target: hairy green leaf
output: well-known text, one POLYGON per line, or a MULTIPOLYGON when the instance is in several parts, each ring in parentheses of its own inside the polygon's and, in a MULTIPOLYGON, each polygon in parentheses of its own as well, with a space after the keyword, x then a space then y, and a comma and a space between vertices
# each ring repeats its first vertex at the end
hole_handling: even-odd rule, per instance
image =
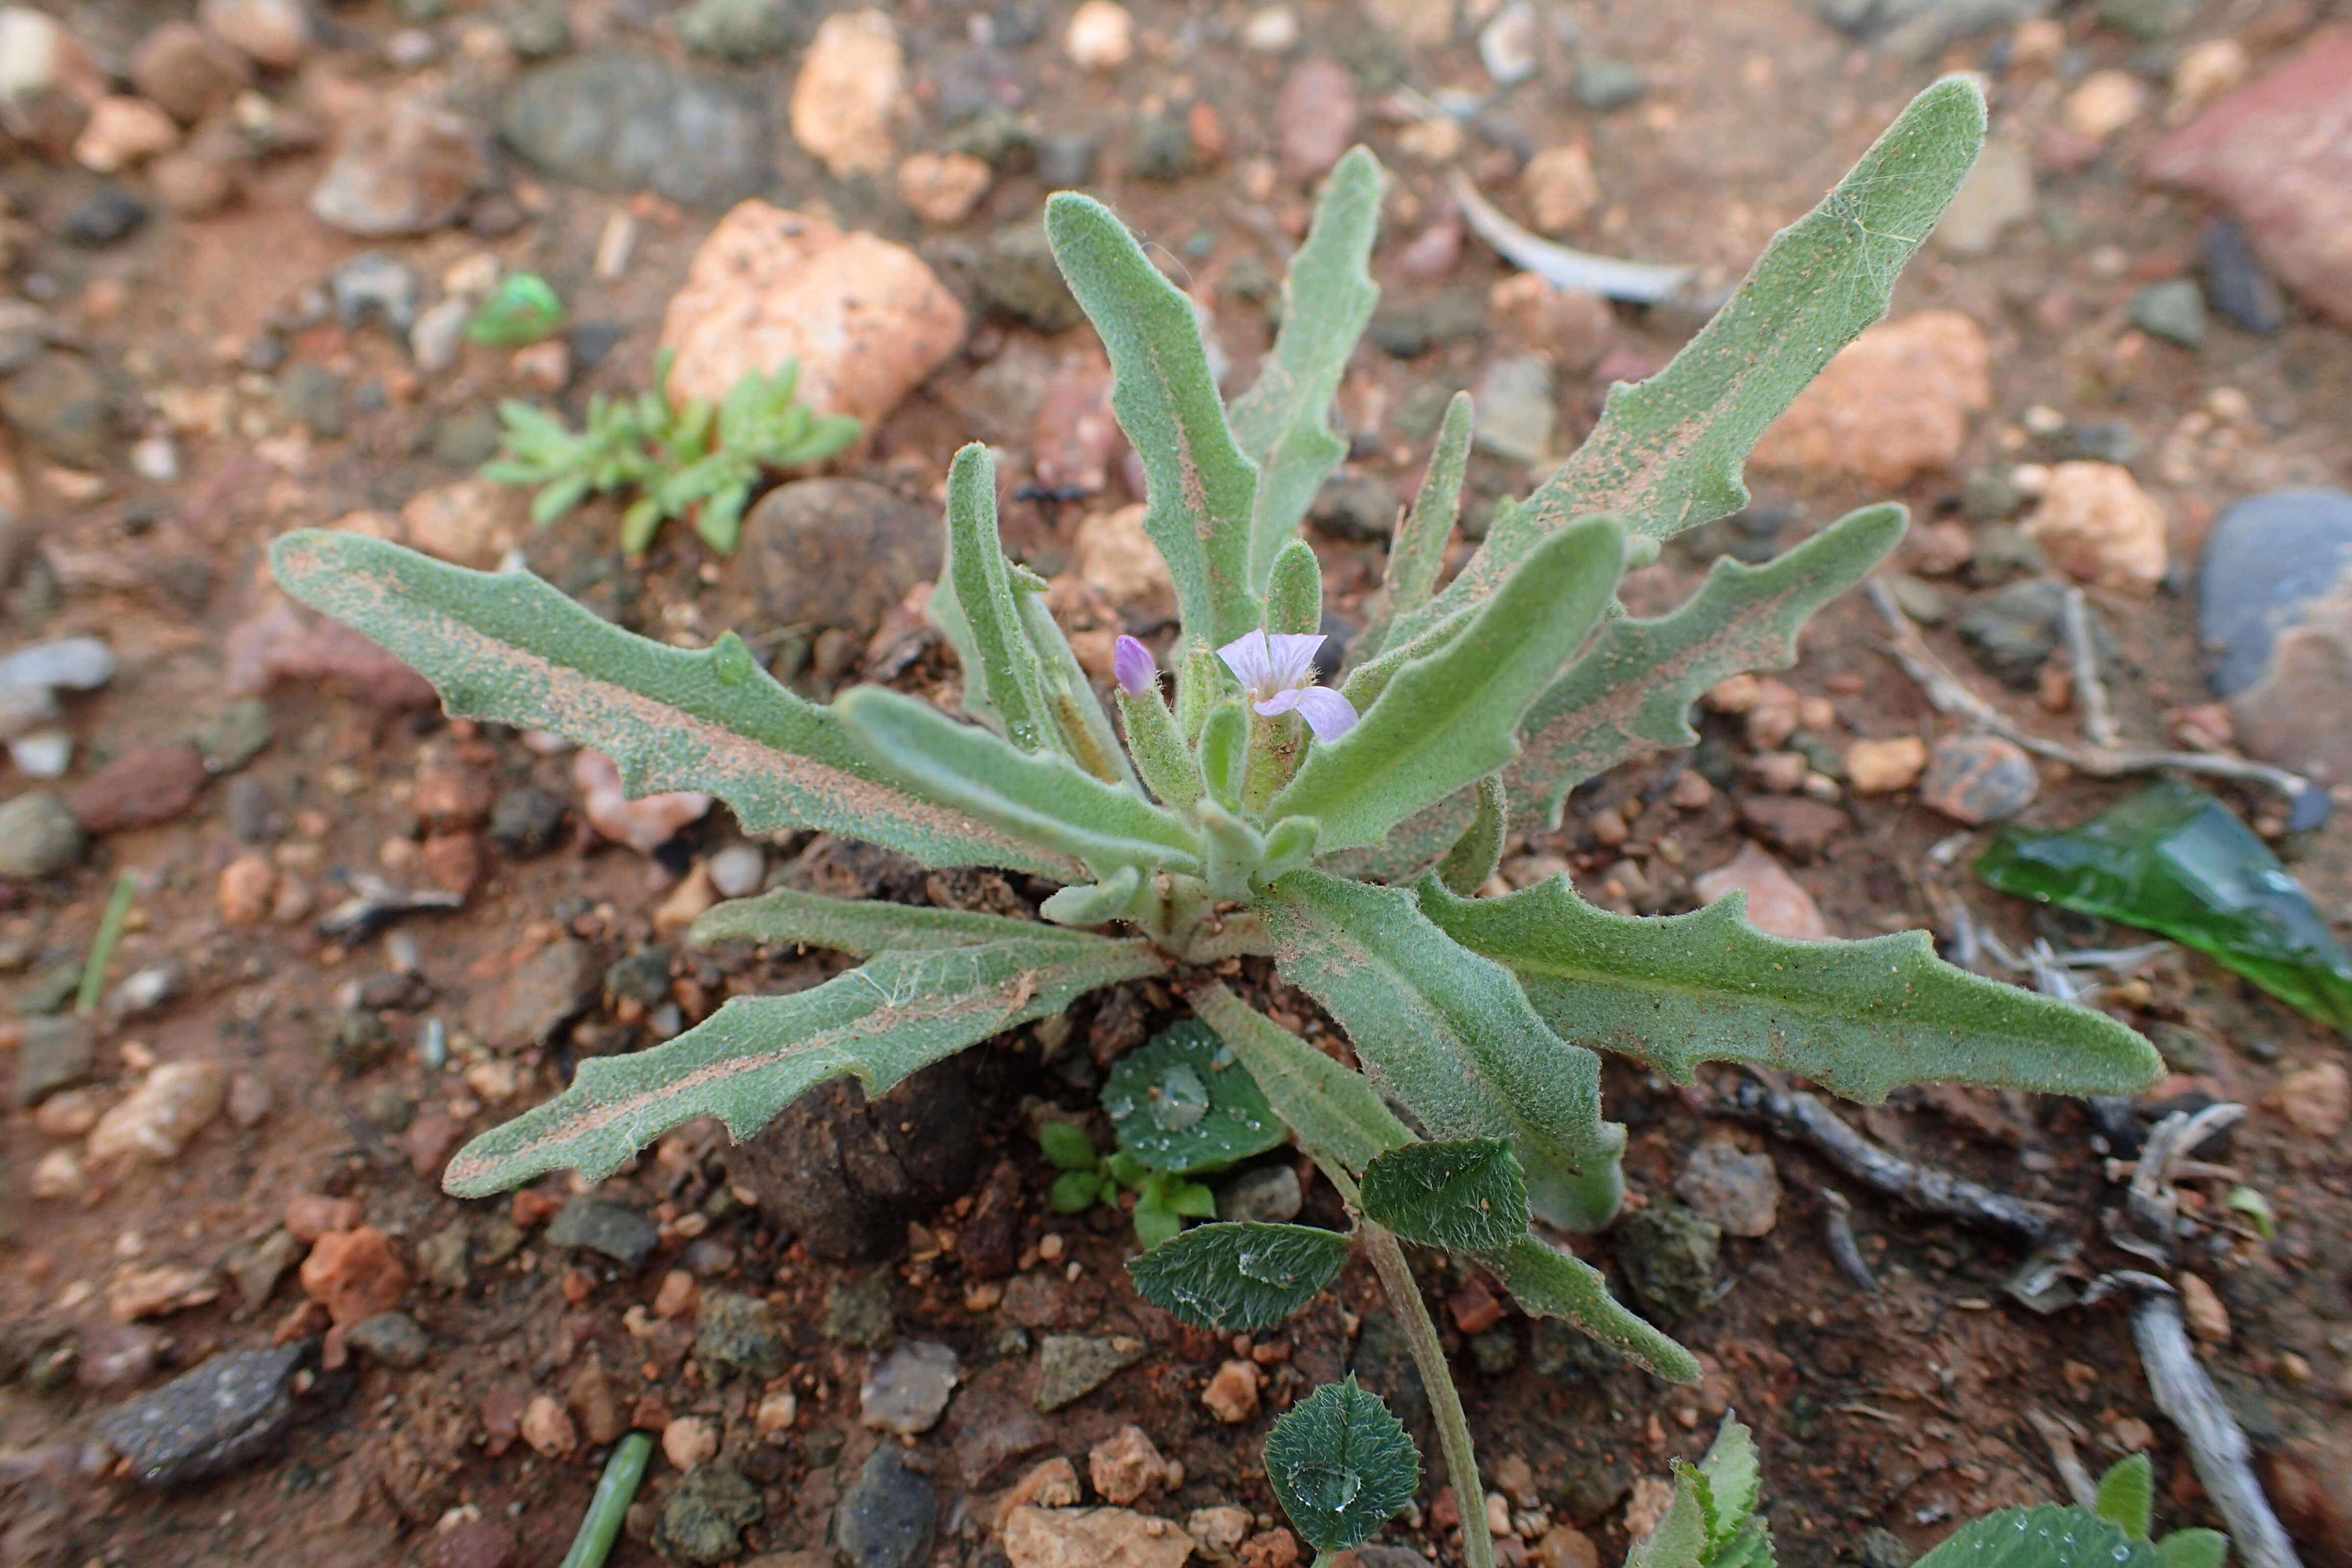
POLYGON ((1113 410, 1144 466, 1148 498, 1144 526, 1170 566, 1185 634, 1220 646, 1260 627, 1260 610, 1251 580, 1251 520, 1256 467, 1235 445, 1209 368, 1192 303, 1153 267, 1117 216, 1096 200, 1066 191, 1048 199, 1045 223, 1056 259, 1076 300, 1097 329, 1113 367, 1113 410))
POLYGON ((2134 1094, 2160 1077, 2160 1058, 2140 1036, 2105 1015, 1964 972, 1939 961, 1926 931, 1905 931, 1857 942, 1798 942, 1762 934, 1747 923, 1741 894, 1680 917, 1621 916, 1584 903, 1562 876, 1498 899, 1461 900, 1432 879, 1420 885, 1421 909, 1455 942, 1513 970, 1537 1012, 1578 1043, 1628 1054, 1685 1084, 1706 1060, 1746 1060, 1791 1069, 1851 1100, 1875 1103, 1895 1088, 1927 1082, 1972 1083, 2069 1094, 2134 1094))
POLYGON ((946 516, 947 549, 940 590, 950 596, 972 657, 966 666, 979 673, 967 679, 965 710, 989 722, 1015 745, 1027 752, 1045 751, 1056 738, 1056 726, 1049 714, 1037 656, 1022 624, 998 531, 993 462, 985 446, 972 442, 956 453, 950 470, 946 516))
POLYGON ((1305 242, 1293 258, 1283 286, 1283 324, 1255 384, 1231 409, 1231 427, 1239 448, 1260 465, 1251 525, 1251 584, 1263 593, 1275 555, 1293 536, 1328 474, 1347 456, 1347 440, 1328 430, 1327 416, 1349 357, 1377 306, 1380 292, 1366 268, 1377 230, 1383 183, 1382 170, 1370 150, 1358 145, 1334 168, 1305 242))
POLYGON ((1491 1251, 1503 1249, 1527 1232, 1529 1219, 1524 1178, 1507 1139, 1479 1139, 1456 1142, 1419 1142, 1379 1155, 1365 1169, 1360 1188, 1364 1214, 1403 1238, 1449 1251, 1491 1251))
POLYGON ((1752 1523, 1759 1495, 1761 1467, 1751 1430, 1727 1413, 1699 1469, 1708 1481, 1708 1538, 1711 1549, 1718 1555, 1752 1523))
POLYGON ((691 944, 706 947, 728 940, 746 940, 774 946, 819 947, 864 958, 878 952, 924 951, 1012 940, 1063 939, 1081 944, 1100 940, 1087 932, 1065 931, 1029 921, 980 912, 907 905, 867 900, 837 900, 787 888, 719 904, 698 919, 687 936, 691 944))
POLYGON ((2229 1538, 2221 1531, 2209 1529, 2194 1528, 2175 1531, 2153 1543, 2160 1568, 2224 1568, 2229 1553, 2229 1538))
POLYGON ((450 714, 554 731, 603 751, 615 762, 630 795, 698 789, 727 800, 748 832, 811 827, 874 842, 934 866, 995 865, 1069 881, 1085 879, 1078 858, 919 796, 866 761, 830 711, 802 701, 760 668, 737 639, 700 652, 666 647, 612 626, 529 574, 473 572, 356 534, 305 531, 278 540, 270 554, 277 578, 295 598, 357 628, 413 666, 437 688, 450 714))
POLYGON ((1410 890, 1361 885, 1313 871, 1299 871, 1275 884, 1262 907, 1282 976, 1317 998, 1346 1030, 1368 1074, 1408 1110, 1434 1139, 1509 1138, 1521 1160, 1536 1212, 1571 1228, 1597 1228, 1613 1215, 1622 1190, 1617 1164, 1624 1129, 1600 1121, 1598 1059, 1583 1047, 1564 1043, 1536 1012, 1508 970, 1455 943, 1423 913, 1410 890))
POLYGON ((1115 1065, 1100 1098, 1117 1130, 1120 1149, 1150 1170, 1180 1173, 1218 1171, 1283 1144, 1287 1134, 1250 1074, 1211 1027, 1191 1020, 1173 1026, 1115 1065))
POLYGON ((1399 516, 1392 531, 1381 602, 1352 651, 1359 665, 1373 658, 1386 647, 1389 626, 1397 618, 1417 610, 1430 599, 1444 564, 1445 550, 1459 516, 1461 493, 1473 435, 1473 404, 1469 393, 1458 391, 1450 398, 1423 479, 1412 508, 1399 516))
POLYGON ((1393 825, 1510 763, 1519 750, 1516 735, 1524 716, 1578 648, 1608 603, 1622 563, 1622 534, 1613 520, 1592 519, 1546 542, 1476 613, 1458 637, 1399 668, 1356 727, 1339 741, 1314 745, 1296 776, 1273 802, 1276 814, 1317 816, 1325 852, 1378 844, 1393 825))
POLYGON ((734 998, 703 1023, 659 1047, 633 1055, 586 1058, 565 1093, 473 1140, 446 1167, 442 1184, 454 1196, 479 1197, 567 1167, 599 1181, 663 1133, 698 1117, 718 1117, 740 1143, 821 1080, 851 1074, 877 1099, 916 1070, 1021 1023, 1062 1011, 1088 990, 1165 972, 1165 963, 1143 941, 1098 941, 1082 945, 1058 939, 1006 941, 911 953, 887 953, 808 991, 780 996, 734 998))
POLYGON ((1391 640, 1412 636, 1496 590, 1520 559, 1545 537, 1580 518, 1604 511, 1624 517, 1633 531, 1659 540, 1738 510, 1748 500, 1740 473, 1749 449, 1837 352, 1885 312, 1897 273, 1935 226, 1970 168, 1983 139, 1986 112, 1981 90, 1970 79, 1953 76, 1921 92, 1818 207, 1776 237, 1730 300, 1665 369, 1645 382, 1612 389, 1601 425, 1523 508, 1497 520, 1482 548, 1445 592, 1411 617, 1400 617, 1391 640))
POLYGON ((1441 861, 1437 873, 1446 887, 1464 897, 1472 897, 1497 873, 1509 820, 1507 790, 1499 775, 1490 775, 1475 785, 1476 817, 1441 861))
POLYGON ((1318 1227, 1255 1223, 1222 1223, 1201 1226, 1126 1264, 1139 1294, 1192 1326, 1221 1332, 1254 1331, 1276 1327, 1328 1287, 1343 1269, 1352 1246, 1349 1237, 1318 1227))
POLYGON ((1213 981, 1193 989, 1188 996, 1196 1013, 1224 1040, 1261 1089, 1275 1113, 1293 1129, 1309 1153, 1358 1175, 1381 1153, 1410 1144, 1413 1135, 1382 1102, 1369 1079, 1329 1058, 1248 1005, 1220 982, 1213 981))
POLYGON ((1970 1522, 1917 1561, 1913 1568, 2162 1568, 2164 1559, 2157 1547, 2133 1539, 2114 1525, 2080 1508, 2044 1507, 1999 1510, 1970 1522))
POLYGON ((2116 1463, 2099 1479, 2093 1511, 2101 1519, 2115 1525, 2137 1541, 2150 1537, 2153 1522, 2154 1484, 2152 1461, 2146 1453, 2135 1453, 2116 1463))
POLYGON ((1696 744, 1698 737, 1686 720, 1691 703, 1717 682, 1738 672, 1784 668, 1796 662, 1796 631, 1812 613, 1862 579, 1900 538, 1906 522, 1902 508, 1885 504, 1856 510, 1762 567, 1718 559, 1700 590, 1675 612, 1656 619, 1615 618, 1528 712, 1521 752, 1504 775, 1524 831, 1555 826, 1568 794, 1580 784, 1640 754, 1696 744))
POLYGON ((1045 604, 1043 581, 1024 573, 1013 584, 1016 606, 1030 644, 1036 654, 1049 716, 1054 720, 1061 750, 1087 772, 1107 782, 1134 784, 1134 771, 1114 731, 1108 717, 1061 627, 1045 604))
POLYGON ((1123 787, 1097 778, 1057 754, 1022 752, 989 731, 954 721, 923 701, 879 688, 861 686, 843 694, 833 706, 844 731, 877 773, 898 780, 919 797, 950 807, 1007 833, 1074 858, 1105 877, 1126 866, 1190 872, 1199 868, 1197 837, 1178 818, 1123 787))
POLYGON ((1292 539, 1278 551, 1268 576, 1265 593, 1265 631, 1275 635, 1319 633, 1322 624, 1322 589, 1319 563, 1312 547, 1304 539, 1292 539))
POLYGON ((1560 1319, 1660 1377, 1675 1382, 1696 1384, 1702 1374, 1697 1362, 1687 1351, 1612 1298, 1604 1277, 1590 1265, 1527 1234, 1500 1252, 1483 1255, 1483 1260, 1495 1268, 1519 1306, 1530 1315, 1560 1319))
POLYGON ((1046 921, 1071 927, 1087 927, 1129 917, 1139 902, 1149 898, 1139 867, 1129 865, 1119 868, 1099 883, 1065 887, 1047 898, 1040 907, 1040 913, 1046 921))
POLYGON ((1341 1552, 1359 1544, 1412 1500, 1420 1478, 1418 1457, 1402 1425, 1377 1395, 1360 1388, 1351 1373, 1341 1382, 1319 1387, 1278 1421, 1265 1446, 1265 1465, 1268 1479, 1293 1525, 1319 1552, 1341 1552))
POLYGON ((1710 1568, 1711 1544, 1707 1535, 1708 1482, 1700 1472, 1676 1460, 1674 1470, 1674 1493, 1666 1511, 1647 1535, 1631 1544, 1625 1561, 1625 1568, 1710 1568))
POLYGON ((1084 1131, 1072 1121, 1053 1121, 1043 1123, 1038 1130, 1041 1150, 1049 1163, 1064 1172, 1093 1172, 1100 1165, 1099 1154, 1084 1131))

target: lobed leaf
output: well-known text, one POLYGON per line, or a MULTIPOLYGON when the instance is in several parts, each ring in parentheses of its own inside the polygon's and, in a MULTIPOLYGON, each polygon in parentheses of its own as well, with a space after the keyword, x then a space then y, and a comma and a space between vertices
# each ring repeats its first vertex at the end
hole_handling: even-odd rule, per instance
POLYGON ((1687 719, 1690 705, 1707 689, 1736 672, 1785 668, 1796 662, 1796 632, 1814 612, 1861 580, 1894 546, 1905 530, 1901 507, 1883 504, 1856 510, 1761 567, 1719 558, 1700 589, 1673 613, 1656 619, 1612 618, 1588 649, 1531 708, 1525 721, 1522 751, 1504 775, 1524 830, 1555 826, 1567 795, 1582 782, 1641 754, 1697 743, 1687 719))
POLYGON ((1129 866, 1188 872, 1199 869, 1197 837, 1181 820, 1121 786, 1098 779, 1056 753, 1024 753, 990 731, 950 719, 923 701, 879 688, 861 686, 838 698, 833 707, 845 732, 877 772, 899 780, 916 795, 991 825, 1008 836, 1044 846, 1083 863, 1100 878, 1129 866))
POLYGON ((1430 1136, 1440 1139, 1509 1138, 1523 1165, 1535 1211, 1569 1228, 1598 1228, 1613 1215, 1621 1191, 1617 1163, 1624 1129, 1601 1121, 1598 1061, 1588 1049, 1563 1042, 1538 1015, 1508 969, 1456 943, 1424 914, 1407 889, 1368 886, 1303 869, 1274 885, 1262 906, 1282 977, 1315 996, 1344 1027, 1369 1077, 1404 1106, 1430 1136))
POLYGON ((1612 519, 1591 519, 1545 542, 1444 646, 1399 667, 1353 730, 1336 742, 1312 746, 1300 770, 1272 804, 1275 814, 1317 816, 1325 852, 1376 845, 1394 825, 1510 763, 1520 750, 1516 736, 1524 717, 1577 650, 1609 602, 1623 562, 1622 531, 1612 519))
POLYGON ((905 905, 871 900, 840 900, 788 888, 719 904, 698 920, 687 935, 690 944, 706 947, 723 941, 746 940, 774 946, 819 947, 863 958, 883 952, 929 951, 1004 941, 1061 938, 1081 944, 1100 939, 1025 920, 981 912, 905 905))
POLYGON ((1318 1227, 1255 1223, 1217 1223, 1196 1227, 1127 1262, 1126 1268, 1141 1296, 1192 1326, 1221 1332, 1246 1332, 1276 1327, 1328 1287, 1342 1271, 1353 1245, 1348 1236, 1318 1227))
POLYGON ((1420 1482, 1419 1458, 1403 1427, 1377 1395, 1360 1388, 1351 1373, 1340 1383, 1323 1385, 1282 1417, 1268 1438, 1265 1455, 1266 1475, 1293 1525, 1319 1552, 1333 1552, 1355 1547, 1411 1502, 1420 1482))
POLYGON ((1631 1544, 1625 1561, 1625 1568, 1710 1568, 1711 1545, 1706 1528, 1708 1482, 1699 1472, 1677 1460, 1674 1468, 1674 1492, 1667 1510, 1645 1536, 1631 1544))
POLYGON ((1361 1184, 1362 1209, 1369 1217, 1406 1239, 1449 1251, 1484 1252, 1504 1249, 1528 1232, 1529 1219, 1525 1180, 1507 1140, 1496 1138, 1412 1144, 1377 1155, 1364 1169, 1361 1184))
POLYGON ((998 531, 993 462, 985 446, 972 442, 956 452, 950 472, 946 513, 946 559, 939 591, 953 597, 952 618, 963 634, 955 640, 960 654, 969 650, 965 708, 1025 752, 1045 752, 1057 740, 1056 726, 1048 711, 1039 659, 1023 626, 998 531))
POLYGON ((2164 1568, 2165 1560, 2158 1548, 2131 1538, 2114 1525, 2080 1508, 2043 1507, 1999 1510, 1970 1522, 1917 1561, 1913 1568, 2164 1568))
POLYGON ((1366 268, 1376 237, 1384 174, 1372 153, 1360 145, 1348 153, 1332 171, 1306 239, 1291 261, 1283 285, 1283 323, 1255 385, 1230 410, 1231 429, 1239 450, 1260 465, 1250 527, 1251 586, 1264 594, 1275 555, 1293 537, 1327 475, 1347 456, 1348 442, 1328 429, 1328 412, 1350 357, 1381 297, 1366 268))
POLYGON ((1482 1261, 1494 1268, 1518 1305, 1530 1315, 1560 1319, 1661 1378, 1678 1383, 1697 1383, 1702 1370, 1690 1352, 1613 1299, 1603 1276, 1590 1265, 1529 1235, 1522 1236, 1502 1251, 1482 1255, 1482 1261))
POLYGON ((1213 1172, 1282 1145, 1287 1134, 1248 1071, 1206 1025, 1186 1020, 1171 1027, 1116 1064, 1102 1091, 1101 1101, 1118 1131, 1119 1149, 1150 1170, 1181 1173, 1213 1172))
POLYGON ((1274 1112, 1295 1131, 1303 1148, 1358 1175, 1381 1153, 1410 1144, 1413 1135, 1383 1102, 1370 1082, 1244 1004, 1223 983, 1212 981, 1191 991, 1189 999, 1195 1011, 1231 1048, 1265 1096, 1274 1112))
POLYGON ((451 715, 554 731, 610 755, 632 796, 669 790, 698 790, 724 798, 750 833, 805 826, 867 840, 936 867, 993 865, 1068 881, 1085 879, 1078 858, 917 795, 862 756, 832 712, 802 701, 759 668, 738 639, 701 651, 667 647, 614 627, 527 573, 477 573, 357 534, 306 531, 281 537, 270 551, 275 575, 293 597, 362 631, 432 681, 451 715))
POLYGON ((1777 235, 1730 300, 1664 370, 1642 384, 1612 388, 1601 421, 1580 448, 1513 514, 1498 518, 1481 549, 1445 592, 1412 616, 1400 617, 1392 640, 1409 637, 1495 591, 1537 543, 1576 520, 1601 510, 1622 516, 1633 532, 1659 540, 1739 509, 1748 500, 1740 472, 1749 450, 1837 352, 1885 312, 1897 274, 1940 217, 1969 170, 1983 139, 1986 113, 1982 92, 1971 79, 1952 76, 1923 90, 1812 213, 1777 235))
POLYGON ((1621 916, 1584 903, 1562 876, 1497 899, 1462 900, 1432 879, 1419 885, 1421 910, 1456 942, 1512 970, 1537 1012, 1576 1042, 1628 1055, 1685 1084, 1702 1061, 1739 1060, 1786 1068, 1852 1100, 1874 1103, 1896 1087, 1930 1082, 1970 1083, 2069 1094, 2133 1094, 2157 1080, 2162 1067, 2153 1048, 2135 1032, 2104 1014, 1964 972, 1938 960, 1927 932, 1912 931, 1856 942, 1797 942, 1762 934, 1746 922, 1744 894, 1679 917, 1621 916))
POLYGON ((1255 465, 1236 447, 1211 373, 1191 301, 1156 269, 1116 216, 1096 200, 1066 191, 1048 199, 1045 220, 1049 240, 1073 294, 1101 336, 1113 369, 1112 409, 1146 469, 1145 530, 1170 565, 1185 634, 1221 646, 1261 626, 1251 571, 1251 520, 1256 479, 1255 465))
POLYGON ((1005 941, 919 952, 888 952, 808 991, 780 996, 731 999, 704 1023, 646 1052, 584 1059, 565 1093, 475 1139, 452 1159, 442 1175, 445 1190, 461 1198, 487 1195, 562 1168, 599 1181, 663 1133, 698 1117, 717 1117, 738 1142, 752 1135, 812 1086, 829 1079, 852 1074, 877 1099, 918 1069, 1019 1024, 1062 1011, 1079 995, 1108 984, 1165 973, 1165 963, 1145 942, 1100 939, 1082 944, 1057 938, 1005 941))
POLYGON ((1447 888, 1465 897, 1474 897, 1498 871, 1508 825, 1508 805, 1506 788, 1499 775, 1489 775, 1474 786, 1476 807, 1475 819, 1440 862, 1436 873, 1447 888))
POLYGON ((1753 1521, 1760 1489, 1760 1464, 1751 1430, 1727 1413, 1698 1469, 1708 1482, 1708 1541, 1718 1557, 1753 1521))

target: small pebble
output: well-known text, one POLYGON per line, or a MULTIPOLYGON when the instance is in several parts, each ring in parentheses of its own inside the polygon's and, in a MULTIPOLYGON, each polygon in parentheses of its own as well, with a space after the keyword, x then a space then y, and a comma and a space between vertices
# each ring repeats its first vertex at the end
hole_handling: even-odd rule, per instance
POLYGON ((710 1422, 698 1416, 682 1416, 671 1420, 662 1433, 662 1446, 665 1456, 674 1467, 682 1471, 688 1471, 714 1458, 719 1450, 719 1434, 710 1422))
POLYGON ((1064 37, 1065 51, 1070 60, 1083 69, 1107 71, 1125 65, 1134 53, 1134 21, 1126 8, 1111 0, 1085 0, 1072 15, 1064 37))
POLYGON ((2032 757, 2016 744, 2001 737, 1988 735, 1951 736, 1937 743, 1918 789, 1921 802, 1961 823, 1975 826, 2005 819, 2029 805, 2038 793, 2038 773, 2032 757))

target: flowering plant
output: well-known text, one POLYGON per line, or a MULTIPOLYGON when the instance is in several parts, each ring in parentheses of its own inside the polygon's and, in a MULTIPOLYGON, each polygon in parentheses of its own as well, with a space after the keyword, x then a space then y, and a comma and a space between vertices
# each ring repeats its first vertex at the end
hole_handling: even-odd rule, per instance
MULTIPOLYGON (((746 1139, 817 1081, 850 1073, 878 1095, 924 1066, 1108 986, 1154 976, 1186 997, 1358 1215, 1353 1237, 1299 1226, 1211 1225, 1182 1233, 1135 1261, 1138 1289, 1182 1318, 1228 1331, 1269 1327, 1315 1295, 1360 1245, 1412 1333, 1458 1494, 1468 1561, 1492 1563, 1466 1423, 1398 1237, 1478 1258, 1528 1312, 1563 1318, 1664 1377, 1695 1378, 1695 1359, 1612 1298, 1601 1275, 1533 1227, 1601 1228, 1619 1209, 1623 1128, 1601 1118, 1598 1047, 1622 1051, 1682 1083, 1710 1059, 1774 1064, 1861 1100, 1929 1079, 2112 1095, 2154 1080, 2158 1057, 2113 1020, 1944 966, 1917 931, 1850 943, 1780 942, 1748 926, 1740 897, 1669 920, 1624 918, 1587 905, 1563 877, 1498 898, 1483 895, 1509 838, 1555 823, 1576 784, 1645 751, 1692 744, 1690 703, 1731 673, 1792 663, 1798 625, 1876 563, 1905 527, 1899 507, 1865 508, 1760 568, 1723 561, 1680 609, 1645 621, 1614 605, 1618 580, 1668 536, 1740 507, 1746 452, 1832 354, 1885 310, 1895 274, 1948 203, 1981 142, 1985 108, 1973 84, 1951 79, 1923 92, 1819 208, 1778 237, 1721 312, 1655 377, 1614 390, 1590 440, 1524 502, 1502 506, 1481 546, 1441 589, 1472 430, 1468 398, 1453 400, 1418 497, 1398 523, 1380 597, 1335 684, 1319 684, 1321 575, 1297 525, 1346 448, 1326 415, 1378 293, 1368 274, 1383 174, 1362 148, 1339 164, 1287 279, 1282 331, 1255 385, 1228 411, 1217 394, 1193 311, 1106 206, 1065 193, 1046 211, 1055 257, 1111 357, 1114 408, 1147 474, 1146 530, 1166 559, 1181 614, 1171 697, 1148 648, 1120 641, 1108 710, 1029 574, 1002 552, 992 458, 976 444, 956 454, 948 479, 946 564, 929 605, 963 666, 962 715, 871 685, 814 707, 771 679, 732 633, 699 652, 657 645, 608 626, 528 574, 474 574, 352 534, 299 532, 276 546, 275 570, 293 595, 373 636, 434 679, 452 713, 564 733, 615 757, 631 791, 700 790, 727 799, 748 831, 814 828, 875 842, 931 866, 1007 868, 1061 884, 1034 920, 776 892, 712 911, 699 932, 835 948, 863 962, 814 990, 736 1000, 654 1050, 584 1061, 563 1094, 473 1142, 446 1167, 449 1192, 482 1195, 564 1167, 598 1179, 670 1127, 712 1115, 746 1139), (1226 984, 1260 958, 1342 1028, 1360 1073, 1316 1049, 1226 984)), ((1411 1494, 1412 1454, 1377 1398, 1349 1383, 1323 1389, 1284 1419, 1266 1454, 1272 1480, 1302 1532, 1326 1553, 1360 1542, 1411 1494)))

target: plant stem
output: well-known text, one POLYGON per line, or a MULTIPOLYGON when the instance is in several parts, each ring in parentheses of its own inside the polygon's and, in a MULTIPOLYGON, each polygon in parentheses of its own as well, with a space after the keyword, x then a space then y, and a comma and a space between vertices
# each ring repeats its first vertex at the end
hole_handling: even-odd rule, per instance
POLYGON ((1414 1359, 1429 1397, 1458 1505, 1466 1568, 1495 1568, 1495 1556, 1471 1434, 1442 1342, 1395 1236, 1361 1214, 1358 1185, 1337 1163, 1318 1159, 1318 1165, 1358 1215, 1358 1231, 1390 1300, 1402 1321, 1414 1359))
POLYGON ((119 876, 95 936, 80 980, 77 999, 77 1012, 85 1016, 96 1014, 102 994, 104 977, 139 887, 134 873, 125 870, 119 876))
POLYGON ((602 1568, 646 1472, 654 1443, 651 1435, 638 1430, 625 1436, 615 1448, 591 1499, 583 1523, 560 1568, 602 1568))

